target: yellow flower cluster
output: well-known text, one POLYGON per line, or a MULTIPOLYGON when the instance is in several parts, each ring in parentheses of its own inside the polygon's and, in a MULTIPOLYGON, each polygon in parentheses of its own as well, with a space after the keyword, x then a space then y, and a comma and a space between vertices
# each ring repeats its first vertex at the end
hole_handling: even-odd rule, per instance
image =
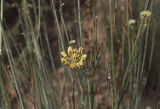
POLYGON ((140 14, 140 18, 144 20, 143 24, 146 28, 147 25, 147 22, 151 15, 151 12, 149 11, 142 11, 140 14))
POLYGON ((145 17, 148 18, 151 16, 151 12, 149 11, 143 11, 140 13, 140 17, 143 18, 145 17))
POLYGON ((83 54, 83 49, 84 48, 80 47, 77 49, 78 48, 73 49, 72 47, 68 47, 67 52, 68 53, 64 52, 61 52, 61 57, 62 55, 61 62, 63 63, 67 66, 70 66, 71 69, 77 68, 81 68, 79 67, 83 66, 83 64, 86 59, 87 55, 85 54, 83 54))

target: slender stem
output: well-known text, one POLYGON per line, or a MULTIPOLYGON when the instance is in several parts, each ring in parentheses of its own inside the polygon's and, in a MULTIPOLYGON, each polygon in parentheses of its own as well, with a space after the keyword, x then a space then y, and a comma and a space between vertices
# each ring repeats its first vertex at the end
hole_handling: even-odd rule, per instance
POLYGON ((2 25, 3 13, 3 0, 1 0, 1 9, 0 14, 1 12, 0 17, 0 52, 1 54, 2 46, 2 25))
POLYGON ((113 29, 112 31, 113 27, 113 21, 112 6, 112 0, 109 0, 109 8, 110 22, 110 31, 111 45, 111 61, 112 65, 111 63, 112 72, 113 86, 113 98, 112 96, 113 103, 112 101, 113 109, 114 109, 116 104, 116 80, 115 73, 114 58, 114 48, 113 33, 113 29))
POLYGON ((60 42, 62 49, 62 50, 66 50, 64 48, 63 40, 62 39, 62 35, 60 29, 59 23, 56 11, 55 7, 54 0, 51 0, 51 7, 53 12, 53 16, 54 14, 56 24, 58 31, 60 42))
POLYGON ((13 82, 15 86, 16 90, 18 94, 19 99, 21 106, 22 109, 24 109, 24 104, 23 103, 21 94, 19 89, 20 89, 18 85, 17 78, 16 77, 16 73, 13 66, 13 58, 10 48, 9 50, 8 39, 7 41, 6 37, 3 37, 6 49, 7 54, 9 61, 9 62, 11 69, 13 78, 13 82))
POLYGON ((68 44, 69 42, 69 37, 68 33, 65 22, 63 17, 63 13, 62 8, 64 4, 63 5, 62 0, 59 0, 60 4, 60 15, 63 26, 66 36, 68 44))
POLYGON ((129 11, 128 4, 128 0, 126 0, 126 12, 127 16, 126 14, 127 20, 127 27, 128 41, 128 58, 130 56, 131 50, 131 46, 130 33, 130 29, 129 28, 130 26, 128 22, 129 20, 129 13, 128 9, 129 11))
POLYGON ((80 0, 78 0, 78 20, 79 28, 80 40, 80 46, 82 46, 82 39, 83 41, 82 36, 82 32, 81 25, 81 21, 80 8, 80 0))

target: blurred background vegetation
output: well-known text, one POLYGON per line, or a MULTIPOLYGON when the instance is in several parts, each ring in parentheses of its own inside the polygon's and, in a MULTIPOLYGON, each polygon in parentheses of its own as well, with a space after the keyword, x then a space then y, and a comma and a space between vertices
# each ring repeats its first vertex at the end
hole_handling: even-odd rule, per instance
POLYGON ((0 0, 0 109, 160 109, 160 59, 159 57, 160 53, 160 19, 160 0, 0 0), (70 40, 76 40, 77 47, 83 47, 85 52, 87 55, 87 60, 85 65, 83 68, 74 70, 62 64, 60 60, 60 52, 67 50, 70 40), (150 18, 148 18, 144 26, 144 19, 140 19, 140 12, 148 10, 152 13, 150 18), (135 24, 129 24, 130 19, 135 19, 135 24))

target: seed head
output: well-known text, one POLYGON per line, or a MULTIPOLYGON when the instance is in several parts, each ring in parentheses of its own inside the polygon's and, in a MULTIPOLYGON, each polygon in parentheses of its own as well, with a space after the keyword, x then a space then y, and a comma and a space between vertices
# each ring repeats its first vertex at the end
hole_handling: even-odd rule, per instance
POLYGON ((74 44, 75 42, 75 40, 72 40, 68 43, 70 44, 74 44))
POLYGON ((128 22, 129 25, 131 25, 135 24, 135 20, 134 19, 130 19, 128 22))

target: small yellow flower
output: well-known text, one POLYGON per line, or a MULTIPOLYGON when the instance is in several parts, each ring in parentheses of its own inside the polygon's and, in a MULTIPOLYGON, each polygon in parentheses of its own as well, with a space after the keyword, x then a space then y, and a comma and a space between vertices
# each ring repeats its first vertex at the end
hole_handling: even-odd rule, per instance
POLYGON ((61 62, 63 63, 67 60, 65 58, 61 58, 61 62))
POLYGON ((76 61, 77 59, 77 54, 74 53, 72 56, 73 61, 76 61))
POLYGON ((83 54, 81 58, 82 62, 83 61, 86 59, 87 55, 85 54, 83 54))
POLYGON ((81 61, 77 63, 77 67, 80 68, 83 64, 83 62, 81 61))
POLYGON ((82 54, 83 48, 81 46, 78 50, 78 53, 81 54, 82 54))
POLYGON ((69 62, 67 60, 63 63, 67 66, 69 65, 69 62))
POLYGON ((68 55, 64 52, 61 52, 61 54, 64 58, 65 57, 68 55))
POLYGON ((68 47, 67 51, 69 56, 70 55, 73 53, 73 49, 70 47, 68 47))
POLYGON ((75 68, 75 65, 74 64, 70 64, 70 68, 73 69, 75 68))

